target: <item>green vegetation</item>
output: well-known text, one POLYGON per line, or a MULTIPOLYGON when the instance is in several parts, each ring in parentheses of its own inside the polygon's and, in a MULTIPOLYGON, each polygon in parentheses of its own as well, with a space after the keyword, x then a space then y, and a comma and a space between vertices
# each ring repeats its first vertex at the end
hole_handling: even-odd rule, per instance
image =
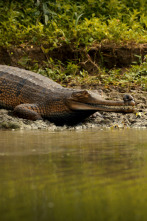
POLYGON ((82 43, 86 45, 106 40, 113 41, 128 41, 147 42, 147 5, 146 1, 142 0, 129 1, 125 0, 122 1, 118 0, 105 0, 101 1, 91 0, 83 1, 55 0, 51 1, 43 0, 28 0, 23 1, 19 0, 15 1, 9 0, 2 0, 0 3, 1 17, 0 26, 1 30, 0 35, 0 45, 20 44, 26 42, 37 44, 52 43, 54 47, 56 47, 64 42, 69 43, 73 41, 77 45, 82 43))
POLYGON ((122 70, 104 70, 102 61, 98 64, 89 57, 89 51, 91 47, 97 47, 98 45, 105 44, 109 45, 113 43, 116 45, 123 45, 147 43, 147 2, 144 0, 126 1, 128 0, 103 0, 99 1, 95 0, 81 0, 77 1, 63 0, 23 0, 0 0, 0 6, 1 15, 0 22, 0 47, 9 48, 14 47, 39 46, 45 55, 47 55, 56 49, 64 48, 65 44, 70 49, 70 53, 75 53, 76 59, 66 59, 63 61, 60 59, 55 59, 48 55, 46 61, 42 67, 36 62, 30 66, 29 63, 30 58, 26 56, 21 59, 18 63, 25 67, 38 71, 55 79, 63 83, 73 81, 74 83, 78 82, 82 84, 88 83, 89 85, 95 82, 107 85, 112 84, 117 86, 120 85, 133 85, 137 85, 147 88, 147 70, 146 72, 147 61, 141 61, 139 65, 135 66, 133 65, 129 71, 122 74, 122 70), (87 62, 87 57, 91 64, 95 70, 89 73, 89 70, 81 66, 81 62, 87 62))

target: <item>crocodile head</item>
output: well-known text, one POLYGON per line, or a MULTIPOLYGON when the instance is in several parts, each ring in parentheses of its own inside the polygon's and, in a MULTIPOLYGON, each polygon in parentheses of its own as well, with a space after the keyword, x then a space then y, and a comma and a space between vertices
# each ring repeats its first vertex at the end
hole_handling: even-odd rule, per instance
POLYGON ((127 94, 125 95, 124 96, 122 101, 118 101, 106 100, 104 99, 99 95, 86 90, 82 90, 84 91, 75 91, 73 92, 68 100, 68 105, 71 110, 90 111, 108 111, 129 113, 130 112, 134 112, 134 110, 133 106, 135 106, 135 102, 132 96, 127 94))

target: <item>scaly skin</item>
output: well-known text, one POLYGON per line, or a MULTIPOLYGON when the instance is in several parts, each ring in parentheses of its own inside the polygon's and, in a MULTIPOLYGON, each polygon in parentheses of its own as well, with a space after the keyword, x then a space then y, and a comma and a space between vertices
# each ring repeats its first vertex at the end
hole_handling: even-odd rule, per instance
POLYGON ((76 90, 65 88, 46 77, 40 75, 29 71, 14 67, 4 65, 0 65, 0 108, 4 108, 14 110, 14 114, 20 117, 32 120, 47 119, 52 122, 58 125, 65 125, 63 124, 72 125, 77 124, 97 111, 105 111, 124 112, 126 113, 133 112, 133 108, 129 107, 124 109, 124 106, 134 106, 135 103, 131 95, 125 95, 123 101, 116 101, 104 100, 101 96, 86 90, 76 90))

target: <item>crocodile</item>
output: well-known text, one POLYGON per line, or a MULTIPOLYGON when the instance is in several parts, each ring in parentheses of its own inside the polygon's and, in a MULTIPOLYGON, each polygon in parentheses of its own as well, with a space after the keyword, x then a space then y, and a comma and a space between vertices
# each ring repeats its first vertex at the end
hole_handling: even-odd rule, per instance
POLYGON ((47 77, 41 75, 33 72, 16 67, 9 66, 5 65, 0 65, 0 108, 3 108, 13 110, 15 115, 22 118, 33 120, 38 120, 47 119, 57 125, 75 125, 81 122, 86 118, 98 111, 112 111, 117 112, 130 113, 134 111, 135 102, 132 96, 128 94, 124 95, 123 100, 121 101, 116 101, 103 99, 101 95, 95 93, 88 90, 81 90, 69 88, 65 88, 60 85, 47 77))

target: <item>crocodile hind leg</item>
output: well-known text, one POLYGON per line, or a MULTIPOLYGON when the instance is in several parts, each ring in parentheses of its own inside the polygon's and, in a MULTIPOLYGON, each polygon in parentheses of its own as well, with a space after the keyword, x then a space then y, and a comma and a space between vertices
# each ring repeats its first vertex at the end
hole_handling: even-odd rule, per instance
POLYGON ((37 105, 33 104, 21 104, 17 106, 14 109, 14 115, 15 115, 21 118, 32 120, 42 120, 42 118, 40 114, 38 113, 39 111, 39 107, 37 105))

